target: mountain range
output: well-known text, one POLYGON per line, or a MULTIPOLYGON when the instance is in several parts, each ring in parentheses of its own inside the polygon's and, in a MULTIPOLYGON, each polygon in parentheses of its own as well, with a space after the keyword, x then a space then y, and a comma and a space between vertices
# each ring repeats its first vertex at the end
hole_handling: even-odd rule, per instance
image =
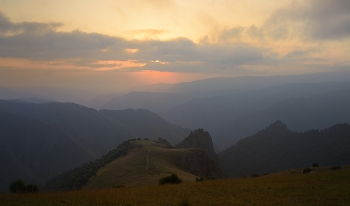
POLYGON ((333 73, 325 73, 289 76, 256 76, 217 78, 207 79, 170 85, 152 85, 149 90, 145 87, 138 88, 120 95, 110 95, 106 98, 96 98, 95 101, 101 99, 98 108, 114 109, 139 108, 150 110, 158 114, 168 121, 186 128, 204 128, 212 135, 216 151, 222 151, 239 140, 264 128, 278 119, 289 125, 292 130, 303 131, 310 129, 323 129, 337 123, 349 122, 348 108, 345 103, 349 103, 350 79, 349 72, 335 72, 333 73), (308 120, 304 119, 306 107, 308 120), (332 115, 328 114, 329 108, 332 108, 332 115), (321 118, 325 115, 329 118, 321 118))
POLYGON ((212 134, 214 143, 220 151, 235 143, 239 140, 264 128, 276 120, 280 120, 286 123, 292 130, 303 131, 310 129, 323 129, 337 123, 343 123, 350 122, 350 107, 347 106, 350 102, 350 83, 346 82, 325 82, 327 83, 299 84, 288 84, 275 86, 236 94, 196 99, 190 101, 172 108, 160 114, 169 121, 184 127, 195 128, 204 128, 212 134))

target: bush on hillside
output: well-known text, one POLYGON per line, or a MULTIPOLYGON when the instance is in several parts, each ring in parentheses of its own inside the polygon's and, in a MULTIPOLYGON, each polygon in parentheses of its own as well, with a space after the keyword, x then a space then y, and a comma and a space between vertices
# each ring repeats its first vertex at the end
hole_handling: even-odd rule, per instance
POLYGON ((311 171, 311 169, 309 168, 305 168, 303 171, 304 174, 312 172, 311 171))
POLYGON ((177 184, 182 182, 182 181, 177 175, 173 173, 174 174, 172 174, 168 176, 162 177, 163 178, 159 179, 159 183, 160 185, 167 184, 177 184))
POLYGON ((260 177, 260 175, 256 173, 255 173, 250 176, 253 178, 260 177))
POLYGON ((39 190, 38 186, 34 184, 28 184, 26 187, 26 192, 33 193, 37 193, 39 190))
POLYGON ((11 193, 22 193, 26 192, 35 193, 39 191, 38 186, 34 184, 30 184, 26 185, 25 184, 21 179, 19 179, 12 182, 11 183, 9 187, 11 193))
POLYGON ((25 184, 21 179, 17 179, 19 180, 16 180, 12 182, 11 183, 9 187, 11 193, 23 193, 25 190, 26 185, 25 184))
POLYGON ((318 163, 314 163, 313 162, 312 167, 319 167, 319 164, 318 163))

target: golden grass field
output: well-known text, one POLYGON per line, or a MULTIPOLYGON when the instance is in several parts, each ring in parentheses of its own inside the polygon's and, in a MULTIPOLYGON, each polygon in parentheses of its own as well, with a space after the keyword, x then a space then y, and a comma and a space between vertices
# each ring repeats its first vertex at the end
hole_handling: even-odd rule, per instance
POLYGON ((302 174, 300 170, 294 170, 253 178, 241 178, 217 180, 198 182, 183 183, 176 185, 161 185, 122 188, 112 189, 84 189, 79 191, 63 192, 54 192, 31 194, 0 194, 0 205, 67 205, 132 205, 222 205, 310 205, 350 205, 350 166, 343 166, 341 170, 332 171, 330 167, 312 168, 314 172, 307 174, 302 174))
POLYGON ((195 180, 196 176, 189 171, 184 170, 180 164, 182 151, 187 149, 172 149, 161 147, 153 141, 141 140, 131 142, 136 148, 131 149, 126 156, 119 157, 98 171, 97 175, 90 178, 84 188, 110 188, 114 185, 124 185, 128 187, 142 186, 157 185, 161 177, 174 173, 178 175, 184 182, 192 182, 195 180))

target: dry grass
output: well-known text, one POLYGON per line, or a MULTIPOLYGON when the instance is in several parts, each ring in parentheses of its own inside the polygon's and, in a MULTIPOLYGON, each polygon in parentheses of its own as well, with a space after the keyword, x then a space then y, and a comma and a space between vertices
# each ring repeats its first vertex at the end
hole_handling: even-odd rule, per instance
POLYGON ((272 205, 350 205, 350 167, 342 167, 342 170, 334 171, 323 168, 316 169, 316 171, 309 174, 303 174, 298 170, 291 171, 254 178, 247 178, 206 181, 198 183, 184 183, 177 185, 152 186, 127 188, 92 190, 86 190, 67 192, 44 193, 34 194, 24 194, 20 195, 12 194, 0 195, 0 205, 89 205, 175 205, 272 205))
POLYGON ((157 144, 151 141, 147 141, 134 141, 131 143, 139 147, 130 150, 127 156, 121 157, 113 161, 105 167, 99 170, 96 176, 92 177, 88 182, 84 188, 88 189, 91 188, 110 188, 114 185, 125 185, 130 187, 141 186, 157 185, 159 180, 161 177, 175 173, 185 182, 192 182, 195 180, 196 176, 185 170, 179 165, 181 157, 182 149, 169 149, 161 147, 157 144))

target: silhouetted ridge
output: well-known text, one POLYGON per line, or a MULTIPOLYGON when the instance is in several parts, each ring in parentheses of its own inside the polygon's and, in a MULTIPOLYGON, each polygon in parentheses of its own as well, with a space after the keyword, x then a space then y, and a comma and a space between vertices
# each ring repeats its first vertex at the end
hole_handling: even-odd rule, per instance
POLYGON ((284 130, 288 130, 288 127, 281 121, 279 120, 275 122, 268 126, 267 129, 277 129, 284 130))
POLYGON ((260 174, 277 172, 289 169, 309 167, 315 162, 322 166, 343 165, 350 164, 350 125, 346 124, 338 124, 321 131, 317 130, 310 130, 302 133, 296 132, 291 132, 281 121, 277 121, 268 127, 255 134, 240 140, 237 144, 232 146, 219 154, 226 173, 231 177, 244 176, 254 174, 260 174))
POLYGON ((173 148, 173 146, 165 139, 161 137, 158 137, 157 141, 161 144, 165 145, 166 147, 173 148))
POLYGON ((248 144, 251 142, 255 142, 261 144, 266 144, 268 143, 275 144, 280 141, 284 139, 280 138, 283 137, 291 133, 291 132, 288 128, 283 122, 278 120, 264 129, 260 131, 256 134, 252 135, 238 141, 236 145, 248 144))

